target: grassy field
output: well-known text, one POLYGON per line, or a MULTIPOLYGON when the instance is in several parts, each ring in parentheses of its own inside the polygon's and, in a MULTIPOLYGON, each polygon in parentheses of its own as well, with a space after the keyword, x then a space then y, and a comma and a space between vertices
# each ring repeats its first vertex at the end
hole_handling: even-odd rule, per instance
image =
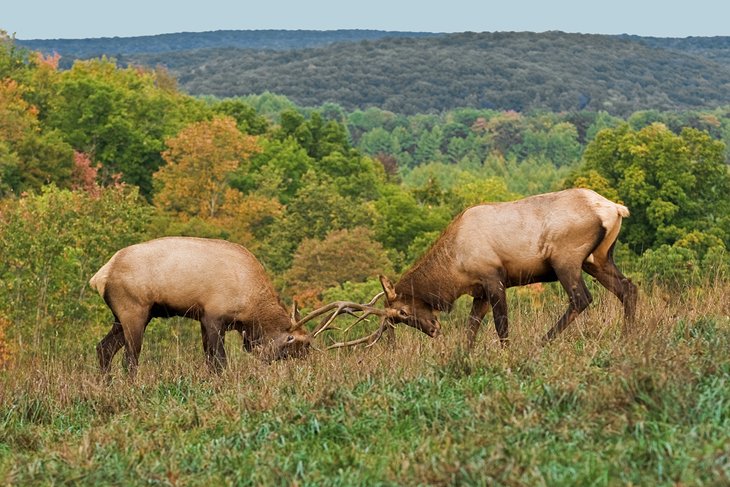
POLYGON ((315 353, 303 360, 266 365, 240 351, 240 339, 229 334, 230 368, 218 377, 205 372, 197 325, 185 322, 153 322, 146 335, 139 375, 134 382, 125 379, 117 357, 111 385, 99 379, 93 353, 96 341, 38 349, 25 345, 0 377, 0 484, 237 485, 730 485, 730 284, 719 282, 700 290, 642 295, 639 324, 625 336, 621 333, 619 305, 613 297, 598 292, 593 306, 553 344, 540 348, 538 340, 562 311, 564 300, 512 296, 511 347, 500 349, 491 321, 483 328, 476 350, 469 356, 462 351, 465 303, 444 320, 445 335, 435 341, 411 329, 399 329, 396 348, 381 343, 372 348, 315 353))

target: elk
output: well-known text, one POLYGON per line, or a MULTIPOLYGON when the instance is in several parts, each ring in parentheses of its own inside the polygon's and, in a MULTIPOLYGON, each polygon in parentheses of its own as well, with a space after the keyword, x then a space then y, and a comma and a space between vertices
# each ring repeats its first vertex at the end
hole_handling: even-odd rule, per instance
POLYGON ((480 325, 491 305, 497 334, 503 345, 509 339, 506 288, 540 282, 559 281, 567 293, 570 302, 564 314, 543 338, 543 343, 552 340, 589 306, 593 299, 582 277, 582 270, 592 276, 622 302, 625 326, 634 322, 637 298, 637 287, 619 271, 613 260, 613 251, 623 218, 629 216, 629 209, 587 189, 574 188, 562 191, 528 197, 514 202, 482 204, 466 209, 451 222, 427 252, 394 284, 386 277, 380 276, 385 298, 385 309, 374 308, 372 304, 338 303, 323 312, 334 310, 331 318, 314 331, 315 335, 326 329, 337 314, 360 311, 381 317, 381 325, 372 335, 356 340, 334 344, 344 346, 367 342, 374 343, 391 324, 404 323, 433 337, 439 335, 441 326, 436 313, 450 310, 456 299, 466 293, 473 297, 467 334, 469 348, 473 346, 480 325))
POLYGON ((223 338, 227 329, 242 332, 245 347, 249 352, 255 347, 262 348, 262 359, 271 360, 307 354, 310 344, 309 334, 295 320, 295 305, 290 318, 257 258, 244 247, 222 240, 186 237, 165 237, 120 249, 90 280, 90 284, 102 297, 114 316, 111 331, 97 344, 97 354, 101 372, 108 373, 115 354, 124 346, 126 367, 131 376, 136 372, 145 329, 152 318, 181 316, 200 321, 203 346, 208 366, 217 372, 227 365, 223 338))

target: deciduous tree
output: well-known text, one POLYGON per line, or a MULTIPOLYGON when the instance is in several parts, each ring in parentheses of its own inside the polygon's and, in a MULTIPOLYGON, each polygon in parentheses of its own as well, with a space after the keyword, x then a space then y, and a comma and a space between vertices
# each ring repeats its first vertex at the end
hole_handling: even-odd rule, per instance
POLYGON ((730 243, 730 178, 724 156, 724 144, 695 129, 684 129, 679 135, 672 132, 663 124, 652 124, 637 131, 625 124, 617 128, 600 131, 585 152, 585 164, 582 172, 583 182, 599 182, 605 192, 609 192, 606 184, 615 190, 619 198, 631 209, 632 215, 625 223, 625 230, 622 237, 634 251, 640 253, 647 249, 680 243, 691 233, 698 232, 714 235, 728 247, 730 243))
POLYGON ((0 79, 0 196, 10 193, 18 194, 23 191, 39 189, 42 185, 52 181, 61 186, 67 186, 70 180, 73 152, 70 146, 62 141, 59 133, 52 130, 44 130, 38 119, 38 109, 24 99, 25 87, 11 78, 0 79))
POLYGON ((71 70, 62 72, 54 88, 54 93, 47 116, 47 124, 61 133, 64 140, 76 150, 87 154, 95 161, 103 165, 103 177, 121 173, 124 181, 139 187, 143 195, 150 197, 152 192, 152 175, 163 163, 160 155, 164 148, 164 140, 173 136, 189 122, 203 119, 209 112, 202 102, 158 85, 155 71, 133 68, 120 68, 111 60, 104 58, 95 60, 75 62, 71 70))

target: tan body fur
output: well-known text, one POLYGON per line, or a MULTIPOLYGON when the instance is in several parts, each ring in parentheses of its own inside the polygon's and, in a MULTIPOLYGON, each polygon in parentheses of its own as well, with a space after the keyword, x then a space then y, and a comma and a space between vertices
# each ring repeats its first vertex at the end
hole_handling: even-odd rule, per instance
POLYGON ((225 365, 224 335, 226 330, 235 329, 242 332, 247 349, 259 344, 272 346, 276 356, 284 355, 308 346, 309 339, 305 331, 292 328, 292 320, 282 305, 262 266, 250 252, 241 246, 221 240, 184 237, 167 237, 127 247, 117 252, 90 280, 91 286, 97 290, 114 314, 115 320, 111 331, 99 344, 97 350, 102 371, 109 371, 111 359, 121 346, 125 346, 127 363, 135 368, 141 348, 144 329, 153 317, 186 316, 200 321, 204 348, 209 364, 216 369, 225 365))
POLYGON ((582 269, 591 275, 623 301, 627 321, 633 320, 636 301, 636 287, 616 269, 611 253, 624 218, 630 214, 627 208, 586 189, 571 189, 526 198, 515 202, 483 204, 471 207, 455 218, 428 252, 394 285, 384 278, 383 284, 390 307, 401 310, 402 321, 433 336, 440 327, 432 312, 449 309, 458 296, 469 294, 475 297, 471 313, 470 340, 472 344, 480 323, 491 304, 499 337, 504 341, 507 337, 506 287, 559 280, 568 293, 571 303, 565 314, 544 338, 551 339, 573 320, 592 300, 581 274, 582 269))

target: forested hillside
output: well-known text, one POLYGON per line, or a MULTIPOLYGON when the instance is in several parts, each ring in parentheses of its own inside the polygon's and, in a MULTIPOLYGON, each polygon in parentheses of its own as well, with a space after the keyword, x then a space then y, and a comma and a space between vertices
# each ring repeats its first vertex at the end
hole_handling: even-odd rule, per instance
POLYGON ((72 59, 107 55, 120 63, 167 67, 187 92, 196 95, 237 96, 270 92, 285 95, 299 105, 315 107, 331 101, 349 110, 377 107, 404 114, 435 112, 464 107, 522 111, 602 110, 623 116, 645 109, 672 110, 710 108, 730 102, 730 41, 729 37, 670 39, 642 37, 569 34, 558 32, 532 33, 524 32, 441 34, 349 30, 337 31, 229 31, 173 34, 125 39, 101 39, 22 41, 23 45, 49 53, 61 53, 61 67, 70 66, 72 59))
POLYGON ((538 109, 553 110, 605 110, 611 113, 625 115, 640 109, 673 109, 708 108, 730 102, 730 66, 700 57, 646 46, 642 43, 609 36, 551 33, 469 33, 419 39, 407 38, 337 44, 321 48, 279 52, 230 49, 206 50, 131 57, 129 61, 149 65, 165 65, 177 76, 183 88, 190 93, 223 96, 254 94, 270 91, 288 96, 300 105, 317 106, 326 102, 337 102, 349 110, 374 106, 401 113, 421 113, 467 107, 525 111, 538 109))
POLYGON ((726 64, 730 64, 730 37, 726 36, 704 37, 668 38, 630 36, 627 35, 622 37, 644 43, 649 46, 663 49, 672 50, 677 52, 701 56, 707 59, 716 61, 726 64))
POLYGON ((195 95, 237 96, 270 92, 281 94, 304 106, 318 106, 330 101, 351 110, 373 106, 404 114, 424 113, 465 107, 523 111, 538 110, 601 110, 624 116, 645 109, 674 110, 709 108, 730 102, 730 37, 671 39, 644 37, 522 32, 441 34, 355 30, 327 31, 226 31, 172 34, 145 37, 66 40, 29 40, 19 42, 26 47, 61 55, 60 67, 69 67, 75 58, 114 57, 121 65, 167 66, 185 91, 195 95))

